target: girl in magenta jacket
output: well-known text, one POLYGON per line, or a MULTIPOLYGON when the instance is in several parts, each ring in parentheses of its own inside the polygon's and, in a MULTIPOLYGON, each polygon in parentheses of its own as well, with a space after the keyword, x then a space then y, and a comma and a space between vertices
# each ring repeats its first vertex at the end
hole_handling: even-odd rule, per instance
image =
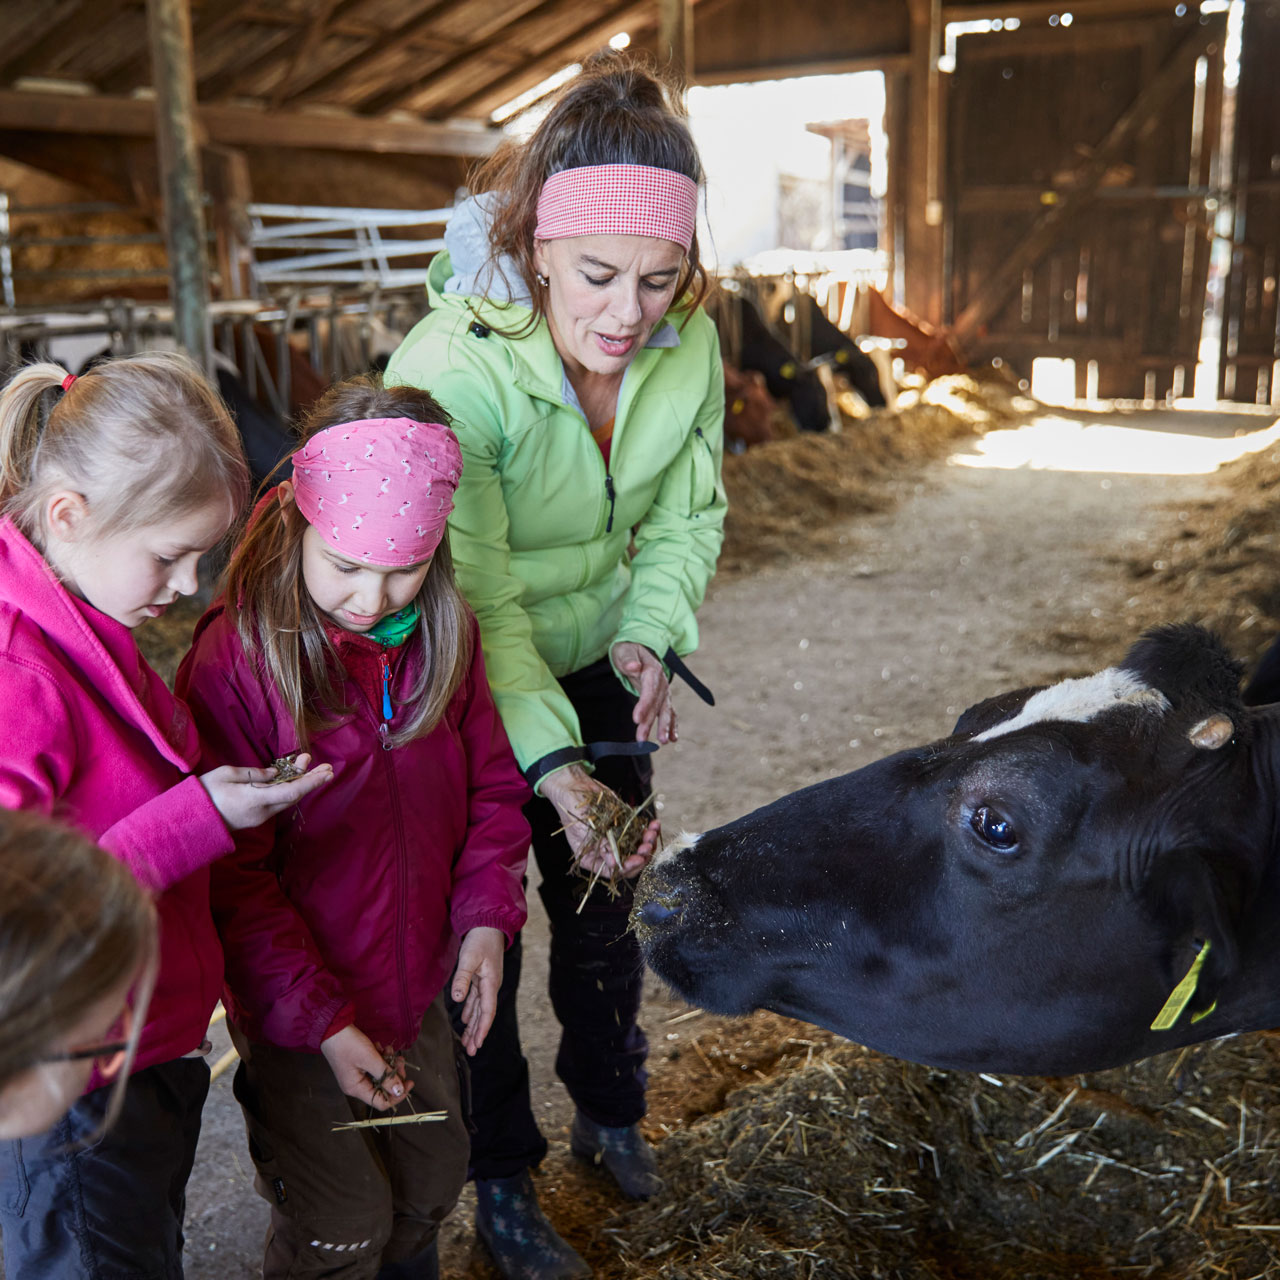
POLYGON ((220 759, 285 758, 302 749, 333 768, 334 784, 269 825, 237 836, 235 853, 213 872, 213 910, 226 955, 225 1004, 242 1061, 234 1089, 245 1113, 260 1188, 273 1209, 263 1274, 373 1277, 384 1263, 408 1263, 406 1274, 433 1274, 436 1231, 464 1183, 469 1145, 443 984, 464 1004, 464 1047, 474 1053, 492 1021, 505 947, 526 919, 522 879, 530 836, 520 807, 529 798, 489 692, 474 622, 454 583, 445 525, 462 465, 457 443, 429 393, 361 379, 333 388, 312 411, 292 475, 262 500, 228 570, 225 600, 204 617, 177 679, 209 751, 220 759), (441 1122, 337 1131, 335 1125, 391 1108, 445 1111, 441 1122))
POLYGON ((207 382, 182 357, 153 354, 106 362, 79 379, 50 364, 34 364, 16 375, 0 396, 0 698, 6 713, 0 743, 0 806, 57 816, 93 838, 125 864, 156 898, 161 940, 158 978, 116 1126, 86 1148, 81 1141, 98 1133, 112 1094, 97 1075, 69 1114, 41 1138, 0 1145, 0 1216, 9 1280, 113 1274, 181 1276, 183 1190, 193 1158, 209 1073, 200 1051, 219 990, 222 960, 209 909, 209 864, 233 847, 227 828, 259 824, 328 778, 327 768, 275 791, 256 784, 270 775, 262 769, 225 767, 196 776, 201 754, 191 717, 139 654, 132 630, 196 588, 196 563, 225 533, 246 493, 247 472, 235 426, 207 382))

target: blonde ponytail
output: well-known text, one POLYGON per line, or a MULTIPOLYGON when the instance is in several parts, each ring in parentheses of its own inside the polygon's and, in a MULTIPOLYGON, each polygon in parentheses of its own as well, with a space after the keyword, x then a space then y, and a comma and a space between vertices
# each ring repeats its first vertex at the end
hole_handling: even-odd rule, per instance
POLYGON ((184 355, 152 352, 102 362, 78 378, 41 413, 43 393, 65 387, 66 372, 53 363, 33 364, 19 371, 0 393, 0 515, 9 516, 35 545, 44 547, 43 513, 50 496, 64 488, 83 495, 93 530, 102 535, 169 521, 221 497, 237 512, 248 495, 248 471, 237 427, 217 392, 184 355))
POLYGON ((25 367, 13 377, 0 394, 0 504, 7 508, 13 496, 20 493, 30 485, 44 424, 41 401, 46 393, 60 388, 67 372, 49 361, 25 367))

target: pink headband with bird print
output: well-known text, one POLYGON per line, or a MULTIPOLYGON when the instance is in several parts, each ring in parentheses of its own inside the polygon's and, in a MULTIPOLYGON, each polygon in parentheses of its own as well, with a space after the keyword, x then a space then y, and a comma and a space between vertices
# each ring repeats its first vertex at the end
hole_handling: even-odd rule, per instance
POLYGON ((400 418, 359 420, 335 425, 313 435, 293 456, 294 500, 305 518, 332 548, 348 558, 380 566, 405 567, 429 560, 442 539, 462 469, 462 457, 454 434, 447 426, 400 418))

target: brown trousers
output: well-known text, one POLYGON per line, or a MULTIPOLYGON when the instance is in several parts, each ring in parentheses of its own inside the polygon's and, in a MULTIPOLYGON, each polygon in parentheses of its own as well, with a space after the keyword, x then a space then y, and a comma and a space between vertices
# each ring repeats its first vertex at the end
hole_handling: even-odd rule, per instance
MULTIPOLYGON (((257 1170, 256 1189, 272 1207, 263 1268, 265 1280, 373 1280, 381 1265, 411 1259, 430 1246, 460 1193, 467 1173, 469 1138, 462 1106, 456 1041, 441 997, 426 1012, 417 1041, 405 1053, 413 1110, 449 1112, 446 1121, 334 1132, 333 1125, 378 1114, 342 1093, 323 1055, 288 1051, 232 1035, 242 1058, 233 1087, 245 1116, 251 1155, 257 1170)), ((409 1114, 404 1103, 393 1114, 409 1114)))

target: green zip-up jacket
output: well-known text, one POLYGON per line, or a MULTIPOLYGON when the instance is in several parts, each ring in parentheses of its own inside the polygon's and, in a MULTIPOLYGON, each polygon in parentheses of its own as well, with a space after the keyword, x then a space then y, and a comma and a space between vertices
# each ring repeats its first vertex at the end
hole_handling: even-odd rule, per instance
POLYGON ((567 402, 564 369, 544 320, 528 335, 509 340, 495 330, 521 331, 529 308, 444 291, 454 270, 448 251, 434 258, 427 275, 431 312, 409 333, 390 361, 385 380, 427 388, 453 418, 465 465, 448 526, 459 584, 478 617, 486 667, 497 707, 521 768, 537 781, 544 756, 583 745, 577 717, 556 679, 601 659, 616 641, 637 641, 662 658, 670 647, 683 656, 697 648, 696 608, 701 604, 721 546, 726 501, 721 480, 724 396, 718 336, 706 312, 668 314, 679 345, 642 347, 627 370, 618 399, 608 470, 580 409, 567 402))

